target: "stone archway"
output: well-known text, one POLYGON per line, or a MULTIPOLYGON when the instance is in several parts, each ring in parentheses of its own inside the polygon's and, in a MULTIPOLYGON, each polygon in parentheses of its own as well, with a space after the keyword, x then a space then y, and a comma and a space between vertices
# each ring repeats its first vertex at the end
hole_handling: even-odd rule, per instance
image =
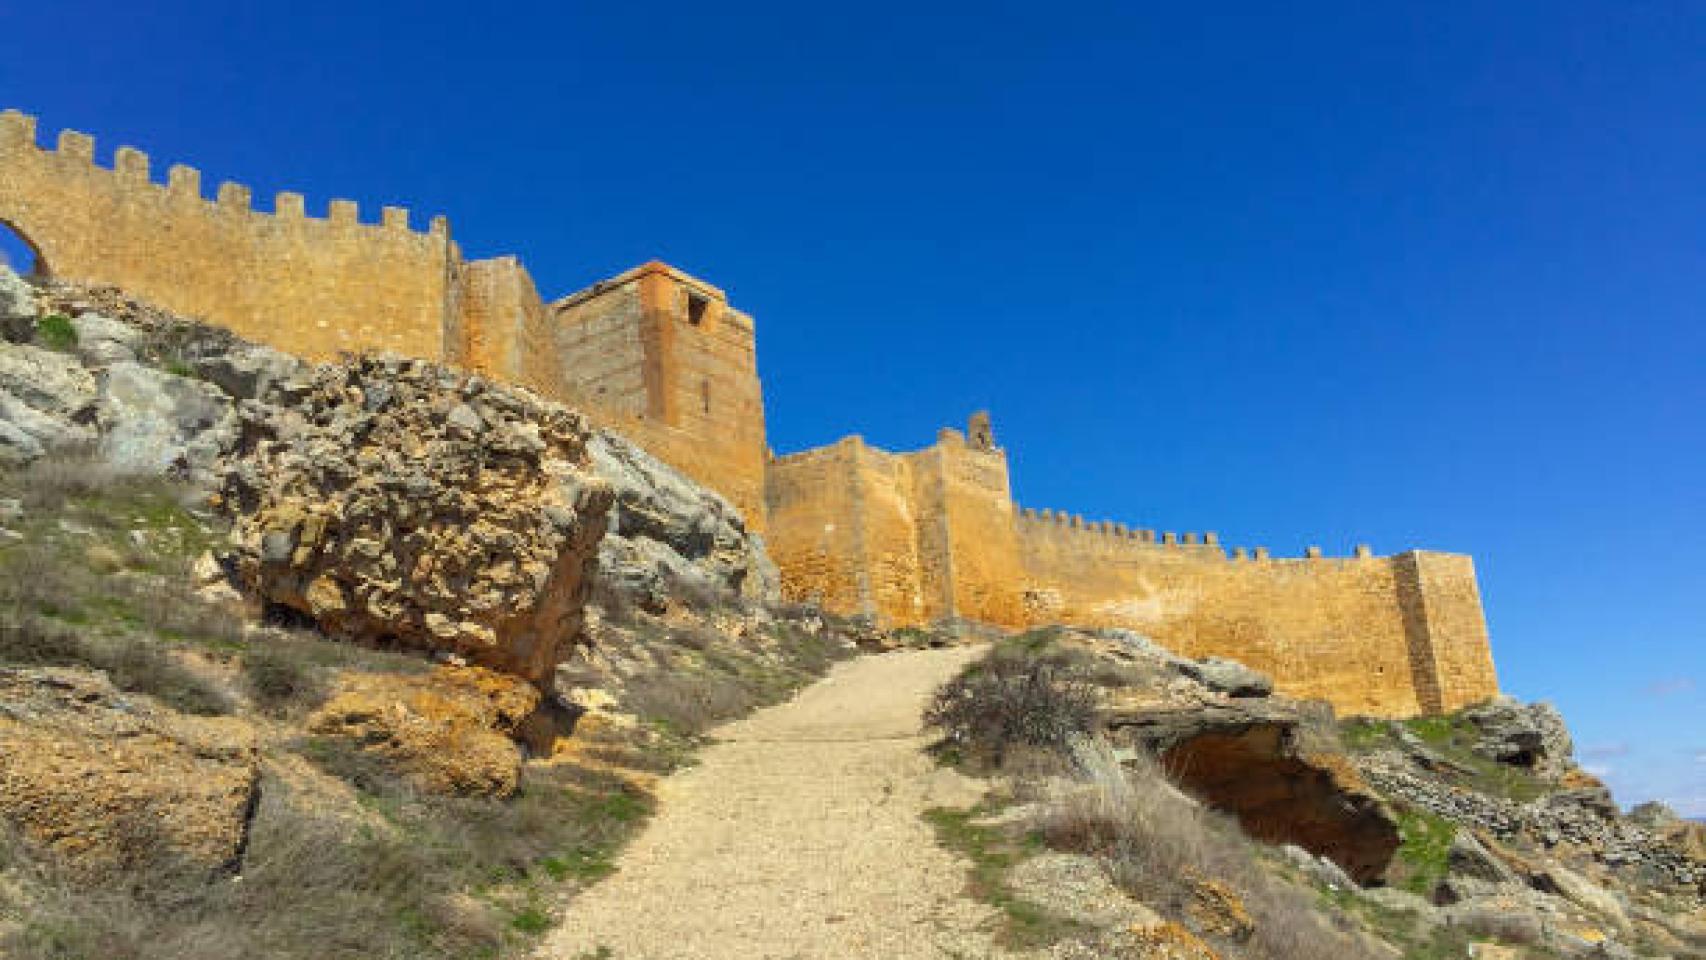
POLYGON ((13 223, 0 218, 0 263, 17 273, 44 276, 50 275, 49 264, 39 245, 13 223))

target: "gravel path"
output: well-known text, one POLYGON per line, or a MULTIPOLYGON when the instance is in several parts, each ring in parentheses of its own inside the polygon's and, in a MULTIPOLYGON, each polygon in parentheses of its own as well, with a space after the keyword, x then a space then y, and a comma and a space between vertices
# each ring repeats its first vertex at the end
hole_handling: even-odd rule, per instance
POLYGON ((868 656, 844 663, 797 698, 720 729, 696 766, 661 782, 659 815, 621 856, 617 873, 575 899, 541 955, 552 960, 578 960, 602 955, 624 960, 792 960, 993 956, 993 910, 966 897, 967 863, 939 847, 920 813, 933 805, 968 806, 982 793, 979 783, 936 767, 922 752, 919 716, 929 693, 982 651, 970 647, 868 656))

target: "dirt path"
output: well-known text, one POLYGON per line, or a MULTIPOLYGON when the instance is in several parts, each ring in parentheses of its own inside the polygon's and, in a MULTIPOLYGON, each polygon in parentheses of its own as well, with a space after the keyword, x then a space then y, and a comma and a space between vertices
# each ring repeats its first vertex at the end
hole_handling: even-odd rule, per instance
POLYGON ((930 691, 982 651, 962 648, 869 656, 844 663, 794 700, 720 729, 698 765, 661 783, 659 815, 619 860, 619 871, 575 900, 541 955, 552 960, 607 956, 620 960, 799 960, 865 958, 987 957, 998 953, 990 943, 991 909, 965 897, 967 863, 939 848, 921 813, 930 806, 974 803, 981 791, 976 782, 936 767, 921 751, 920 712, 930 691))

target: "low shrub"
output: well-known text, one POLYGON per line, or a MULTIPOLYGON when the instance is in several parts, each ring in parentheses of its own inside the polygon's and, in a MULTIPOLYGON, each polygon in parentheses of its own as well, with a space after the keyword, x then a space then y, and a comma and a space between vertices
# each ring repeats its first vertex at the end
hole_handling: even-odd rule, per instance
POLYGON ((75 349, 78 343, 77 331, 69 318, 59 314, 51 314, 38 319, 36 326, 36 337, 41 344, 49 349, 63 352, 75 349))
POLYGON ((942 686, 934 695, 924 715, 926 725, 944 732, 944 746, 977 763, 997 768, 1011 749, 1019 745, 1064 751, 1072 737, 1089 732, 1095 719, 1096 699, 1094 688, 1051 662, 1010 656, 991 656, 942 686))

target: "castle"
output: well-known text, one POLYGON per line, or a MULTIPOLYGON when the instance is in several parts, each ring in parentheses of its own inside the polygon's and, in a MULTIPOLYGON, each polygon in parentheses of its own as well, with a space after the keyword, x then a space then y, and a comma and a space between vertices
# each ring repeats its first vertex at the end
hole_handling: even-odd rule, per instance
POLYGON ((159 184, 144 153, 120 146, 108 168, 97 163, 93 138, 65 130, 53 148, 39 147, 34 117, 0 112, 0 220, 32 245, 44 273, 117 286, 180 313, 204 317, 249 338, 319 361, 347 351, 387 350, 459 364, 572 404, 731 500, 768 542, 789 597, 903 626, 957 617, 1015 628, 1056 623, 1133 628, 1189 656, 1231 656, 1273 676, 1282 692, 1330 700, 1341 712, 1398 716, 1445 712, 1495 695, 1497 683, 1472 561, 1463 555, 1417 550, 1379 558, 1360 547, 1352 557, 1273 558, 1264 550, 1227 552, 1213 533, 1159 534, 1054 511, 1017 508, 1011 497, 1006 456, 984 414, 923 450, 894 454, 856 438, 780 457, 768 449, 752 318, 731 306, 724 291, 663 264, 649 263, 562 299, 545 303, 517 258, 465 260, 442 216, 418 230, 404 208, 384 207, 377 223, 364 222, 354 202, 333 199, 325 217, 310 216, 302 195, 280 192, 270 213, 253 209, 250 189, 226 182, 207 200, 197 170, 174 165, 159 184))

